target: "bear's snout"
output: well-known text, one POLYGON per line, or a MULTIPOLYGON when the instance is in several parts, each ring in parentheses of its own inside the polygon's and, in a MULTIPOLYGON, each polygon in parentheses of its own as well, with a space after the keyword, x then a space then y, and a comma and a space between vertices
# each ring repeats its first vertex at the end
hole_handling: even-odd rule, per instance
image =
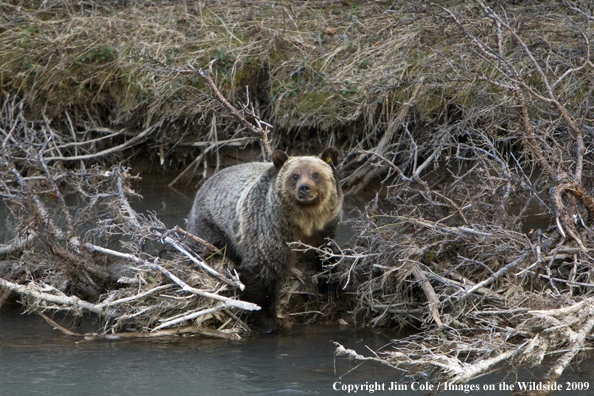
POLYGON ((298 187, 299 198, 303 198, 307 197, 310 194, 311 190, 311 186, 305 182, 298 187))

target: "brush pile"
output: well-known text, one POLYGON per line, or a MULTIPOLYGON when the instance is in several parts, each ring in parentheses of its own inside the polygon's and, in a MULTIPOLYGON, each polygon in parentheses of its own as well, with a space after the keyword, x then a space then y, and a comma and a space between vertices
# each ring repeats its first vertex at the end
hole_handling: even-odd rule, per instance
MULTIPOLYGON (((28 311, 41 314, 50 321, 44 313, 59 311, 75 315, 91 312, 101 318, 104 328, 96 334, 83 335, 88 338, 155 337, 191 333, 234 338, 248 327, 229 309, 254 310, 257 306, 236 299, 232 290, 244 288, 236 273, 221 274, 221 268, 213 268, 193 252, 189 242, 202 244, 206 253, 216 253, 216 248, 178 228, 168 230, 154 215, 140 215, 133 210, 128 200, 136 195, 130 188, 131 176, 125 168, 117 165, 108 170, 97 167, 68 170, 55 157, 63 146, 49 124, 25 122, 21 108, 12 108, 7 101, 2 115, 9 132, 3 142, 0 160, 0 195, 9 205, 10 215, 4 217, 5 225, 14 229, 14 238, 0 247, 0 254, 15 258, 3 263, 0 281, 2 302, 13 292, 17 293, 28 311), (158 245, 169 247, 173 252, 160 258, 158 245), (178 325, 189 322, 194 324, 184 327, 178 325), (124 331, 125 335, 113 334, 124 331)), ((75 334, 54 323, 50 323, 70 335, 75 334)))

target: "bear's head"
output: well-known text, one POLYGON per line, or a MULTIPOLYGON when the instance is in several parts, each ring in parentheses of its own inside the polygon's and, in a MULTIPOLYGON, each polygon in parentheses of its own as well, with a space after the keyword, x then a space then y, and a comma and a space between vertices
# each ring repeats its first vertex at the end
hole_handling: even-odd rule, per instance
POLYGON ((280 184, 281 189, 285 197, 292 197, 295 203, 301 206, 314 206, 322 204, 328 196, 337 195, 337 188, 340 188, 335 167, 340 151, 334 147, 329 147, 318 157, 311 157, 307 156, 299 157, 289 157, 285 152, 278 150, 272 154, 272 161, 279 173, 277 179, 280 184))
POLYGON ((312 235, 314 231, 323 229, 327 223, 339 216, 342 208, 343 196, 338 173, 335 166, 338 162, 339 150, 333 146, 325 150, 319 157, 307 156, 289 157, 284 151, 275 151, 272 155, 272 160, 277 172, 275 190, 290 216, 306 236, 312 235))

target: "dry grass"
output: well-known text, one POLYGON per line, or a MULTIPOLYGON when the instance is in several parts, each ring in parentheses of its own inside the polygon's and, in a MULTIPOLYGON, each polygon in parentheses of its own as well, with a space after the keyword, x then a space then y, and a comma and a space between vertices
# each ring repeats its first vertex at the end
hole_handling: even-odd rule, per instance
MULTIPOLYGON (((5 93, 24 97, 33 114, 46 113, 51 119, 64 120, 64 110, 75 114, 75 123, 93 122, 109 126, 145 127, 161 119, 178 132, 175 136, 160 134, 167 144, 194 139, 207 131, 212 112, 219 109, 199 77, 160 72, 145 58, 153 58, 175 67, 192 66, 211 69, 224 94, 232 101, 244 99, 246 84, 265 118, 282 130, 293 131, 303 128, 336 133, 341 142, 350 135, 359 140, 362 132, 380 137, 392 118, 409 99, 414 85, 423 82, 411 116, 418 123, 434 122, 447 115, 448 104, 467 106, 499 99, 473 77, 492 67, 487 60, 479 62, 468 56, 469 49, 458 28, 437 15, 444 12, 427 5, 412 6, 384 1, 360 2, 296 2, 288 4, 273 2, 200 1, 195 3, 175 2, 163 4, 135 1, 123 6, 116 2, 101 2, 94 6, 81 2, 32 2, 17 6, 4 2, 0 5, 3 15, 0 37, 0 85, 5 93), (459 60, 465 69, 463 75, 450 67, 452 59, 459 60)), ((505 7, 527 34, 537 33, 533 45, 554 48, 570 45, 581 38, 577 32, 566 29, 577 18, 555 4, 541 3, 528 7, 505 7)), ((450 6, 462 15, 473 17, 477 12, 473 6, 452 2, 450 6)), ((576 100, 585 87, 575 87, 574 92, 567 92, 567 100, 576 100)))

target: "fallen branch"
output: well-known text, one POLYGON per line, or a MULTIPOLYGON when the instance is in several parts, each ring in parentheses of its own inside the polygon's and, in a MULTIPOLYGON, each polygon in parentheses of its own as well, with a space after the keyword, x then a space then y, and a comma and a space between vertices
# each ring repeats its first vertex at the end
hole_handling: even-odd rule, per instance
POLYGON ((334 341, 334 345, 336 345, 335 356, 346 356, 349 358, 361 361, 372 361, 380 363, 391 367, 396 368, 384 359, 379 358, 375 357, 367 357, 359 354, 355 351, 351 349, 346 348, 339 343, 334 341))
POLYGON ((22 285, 7 281, 7 280, 0 278, 0 287, 10 290, 17 293, 22 296, 30 297, 36 300, 56 304, 63 306, 70 307, 75 311, 85 310, 100 315, 104 313, 104 310, 96 305, 80 299, 75 296, 68 296, 58 291, 54 288, 46 285, 42 288, 32 281, 27 285, 22 285), (56 294, 45 293, 44 290, 55 292, 56 294))
POLYGON ((140 143, 142 139, 143 139, 149 135, 154 131, 162 126, 164 120, 161 120, 154 125, 150 126, 140 133, 124 143, 119 145, 99 152, 88 154, 83 155, 67 156, 57 156, 45 158, 46 162, 57 161, 73 161, 94 159, 121 151, 136 144, 140 143))
POLYGON ((31 231, 25 238, 18 237, 14 239, 12 243, 0 245, 0 255, 10 254, 11 253, 22 250, 27 244, 34 240, 37 236, 36 232, 31 231))
POLYGON ((149 268, 157 269, 158 270, 168 277, 185 291, 190 293, 220 301, 223 301, 227 307, 232 307, 239 308, 244 310, 253 311, 262 309, 258 305, 251 303, 226 297, 196 289, 190 286, 161 266, 157 264, 152 264, 145 262, 143 265, 149 268))
POLYGON ((467 364, 460 362, 460 366, 457 373, 450 379, 451 383, 460 384, 466 383, 479 375, 487 372, 499 363, 512 358, 524 351, 524 350, 533 341, 526 341, 515 349, 512 349, 503 353, 496 354, 496 356, 486 359, 482 359, 472 364, 467 364))
POLYGON ((167 235, 170 233, 178 233, 197 242, 202 245, 206 248, 206 254, 220 253, 220 250, 213 245, 207 241, 201 238, 186 231, 178 226, 175 226, 174 228, 164 233, 162 237, 167 235))
POLYGON ((244 115, 227 100, 218 88, 207 70, 197 69, 190 64, 186 64, 187 69, 179 69, 173 68, 168 65, 161 62, 154 58, 148 58, 151 62, 159 64, 164 69, 160 71, 186 74, 189 73, 197 73, 204 78, 218 100, 240 123, 244 127, 260 139, 262 145, 264 157, 267 162, 271 161, 272 152, 268 136, 272 125, 261 120, 253 111, 248 108, 249 103, 242 107, 244 112, 248 112, 250 117, 255 121, 257 126, 247 120, 244 115))
POLYGON ((189 252, 183 247, 175 241, 169 237, 162 238, 167 243, 172 246, 193 262, 199 266, 217 279, 221 281, 237 288, 242 291, 246 288, 237 276, 235 279, 230 279, 224 276, 210 267, 199 257, 189 252))
POLYGON ((428 301, 428 305, 430 313, 436 325, 440 328, 444 325, 442 322, 439 315, 439 310, 440 302, 433 288, 427 279, 424 273, 418 264, 414 263, 413 264, 412 274, 420 285, 424 292, 426 296, 428 301))
POLYGON ((54 330, 58 330, 59 331, 63 334, 68 336, 83 337, 84 337, 84 335, 79 333, 74 332, 65 328, 54 321, 48 317, 48 316, 41 312, 37 312, 37 314, 43 318, 46 322, 52 326, 54 330))
POLYGON ((505 266, 488 278, 467 289, 463 291, 463 295, 457 298, 462 299, 469 297, 472 293, 478 289, 486 286, 490 284, 502 276, 515 268, 523 262, 527 258, 529 253, 524 253, 514 261, 510 263, 505 266))
POLYGON ((185 321, 192 320, 199 317, 227 308, 226 303, 219 303, 214 307, 183 315, 172 320, 167 321, 151 330, 151 332, 155 332, 164 328, 171 327, 176 325, 185 321))
MULTIPOLYGON (((86 242, 85 246, 90 250, 126 259, 139 264, 147 268, 156 269, 164 274, 185 291, 204 297, 224 302, 229 307, 233 307, 251 311, 257 310, 261 309, 258 305, 251 303, 226 297, 196 289, 191 287, 160 265, 151 263, 134 255, 120 252, 98 246, 86 242)), ((155 259, 156 262, 159 259, 155 259)))
POLYGON ((260 138, 265 156, 265 159, 268 163, 271 159, 272 151, 268 137, 269 129, 273 126, 258 119, 255 114, 251 114, 259 125, 257 127, 245 119, 241 112, 231 105, 221 93, 208 72, 204 70, 197 70, 190 65, 187 66, 191 69, 198 72, 200 76, 205 79, 217 98, 240 122, 244 127, 260 138), (264 124, 264 128, 260 125, 264 124))

